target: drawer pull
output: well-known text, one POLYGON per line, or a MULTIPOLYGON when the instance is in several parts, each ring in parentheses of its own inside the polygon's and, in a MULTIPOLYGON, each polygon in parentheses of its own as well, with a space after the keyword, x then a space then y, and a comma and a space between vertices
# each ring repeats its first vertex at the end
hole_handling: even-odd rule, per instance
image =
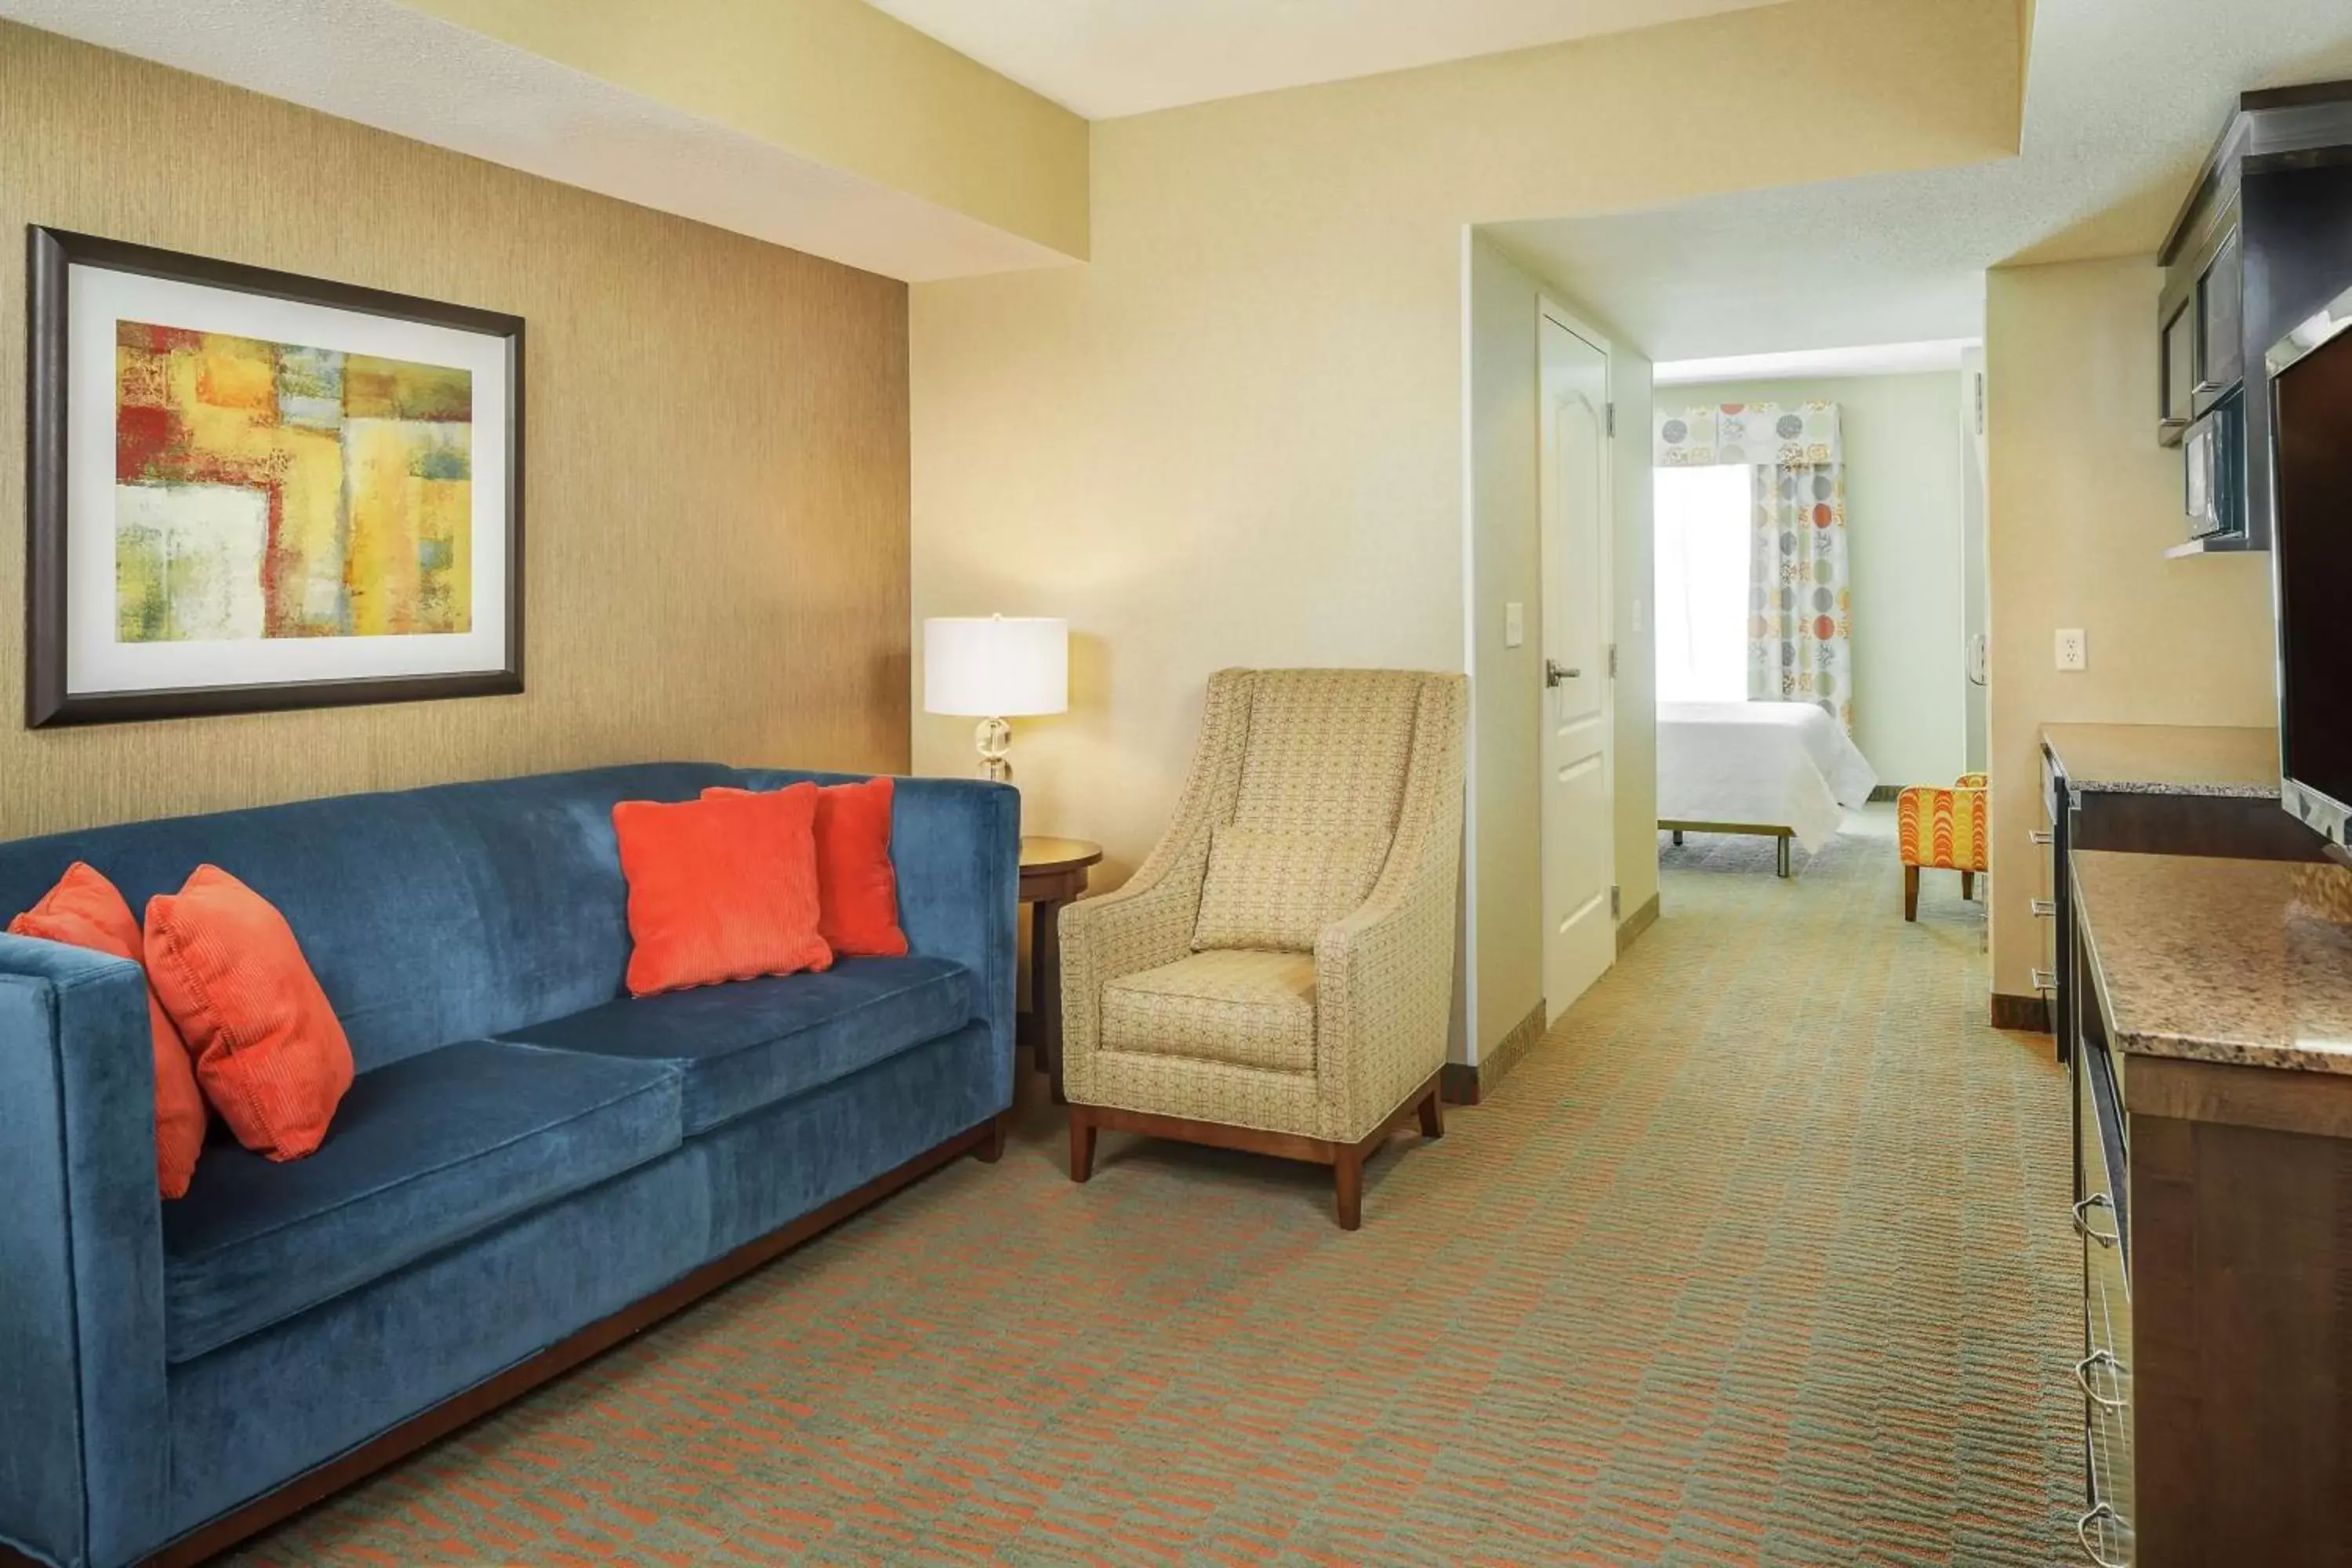
POLYGON ((2045 847, 2053 844, 2053 833, 2050 830, 2029 830, 2029 842, 2035 847, 2045 847))
POLYGON ((2108 1522, 2121 1523, 2121 1517, 2109 1503, 2100 1502, 2078 1518, 2076 1525, 2078 1539, 2088 1560, 2099 1568, 2129 1568, 2128 1560, 2105 1557, 2100 1550, 2108 1522), (2095 1542, 2092 1532, 2095 1525, 2098 1527, 2101 1540, 2095 1542))
POLYGON ((2119 1379, 2124 1369, 2111 1352, 2100 1349, 2074 1364, 2073 1372, 2074 1378, 2084 1395, 2094 1403, 2111 1411, 2122 1411, 2127 1407, 2128 1402, 2125 1397, 2103 1395, 2094 1388, 2090 1380, 2090 1370, 2095 1367, 2103 1367, 2114 1372, 2119 1379))
POLYGON ((2030 910, 2034 918, 2047 919, 2054 918, 2057 912, 2057 906, 2054 900, 2039 899, 2034 899, 2030 901, 2030 910))
POLYGON ((2078 1236, 2111 1248, 2118 1244, 2119 1232, 2097 1230, 2087 1222, 2087 1211, 2093 1208, 2103 1207, 2112 1210, 2113 1206, 2110 1197, 2102 1192, 2085 1197, 2072 1205, 2073 1223, 2078 1236))
POLYGON ((2058 977, 2055 972, 2036 968, 2030 972, 2030 987, 2038 993, 2050 993, 2057 990, 2058 977))

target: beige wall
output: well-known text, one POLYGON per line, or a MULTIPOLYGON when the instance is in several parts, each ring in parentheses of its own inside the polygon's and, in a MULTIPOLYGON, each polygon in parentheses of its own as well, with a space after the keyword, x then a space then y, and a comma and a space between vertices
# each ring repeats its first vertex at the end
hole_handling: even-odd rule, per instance
MULTIPOLYGON (((1712 191, 1999 157, 2016 148, 2018 39, 2007 0, 1919 6, 1865 0, 1790 0, 1790 4, 1638 33, 1097 123, 1094 128, 1091 262, 1081 268, 919 285, 912 290, 915 615, 1002 612, 1068 616, 1075 637, 1072 712, 1017 727, 1016 754, 1031 828, 1098 838, 1108 851, 1096 885, 1116 887, 1154 843, 1181 786, 1208 673, 1223 665, 1465 666, 1464 225, 1659 203, 1712 191)), ((919 717, 913 748, 919 770, 961 773, 970 765, 969 723, 919 717)), ((1621 766, 1643 767, 1647 727, 1621 745, 1621 766)), ((1621 685, 1621 714, 1648 710, 1621 685)))
POLYGON ((1652 556, 1646 443, 1649 362, 1564 291, 1540 279, 1484 236, 1472 236, 1468 247, 1470 588, 1465 656, 1472 679, 1472 811, 1470 951, 1475 963, 1471 1061, 1495 1047, 1540 1002, 1557 1015, 1571 998, 1545 998, 1542 986, 1540 824, 1542 605, 1538 475, 1538 310, 1546 299, 1611 340, 1611 396, 1617 405, 1619 433, 1612 468, 1617 491, 1612 553, 1615 627, 1622 658, 1616 693, 1615 873, 1628 918, 1657 893, 1654 670, 1648 638, 1627 631, 1647 596, 1652 556), (1520 647, 1505 646, 1506 606, 1523 605, 1526 634, 1520 647))
MULTIPOLYGON (((528 693, 504 698, 33 732, 16 725, 22 698, 22 550, 0 551, 0 656, 10 719, 0 726, 0 835, 368 788, 659 757, 902 767, 907 748, 907 440, 904 286, 49 37, 0 25, 0 226, 15 236, 30 221, 517 313, 528 330, 528 693)), ((0 245, 0 341, 16 356, 25 342, 23 243, 0 245)), ((0 452, 23 451, 24 374, 21 359, 0 380, 0 452)), ((0 517, 22 516, 22 464, 0 461, 0 517)))
POLYGON ((404 0, 416 8, 831 166, 950 208, 1073 257, 1086 256, 1087 236, 1087 122, 860 0, 404 0))
POLYGON ((1849 564, 1852 582, 1854 741, 1885 784, 1948 784, 1966 767, 1963 556, 1964 450, 1957 372, 1679 385, 1660 390, 1662 406, 1708 406, 1725 403, 1832 401, 1840 405, 1847 483, 1849 564))
POLYGON ((1659 892, 1656 785, 1656 697, 1654 640, 1654 557, 1651 457, 1652 362, 1622 346, 1612 363, 1612 391, 1619 413, 1615 459, 1616 507, 1614 629, 1621 654, 1616 692, 1616 876, 1622 893, 1622 918, 1630 921, 1659 892))
POLYGON ((1988 275, 1987 329, 1991 761, 1994 783, 1991 932, 1995 991, 2030 995, 2029 970, 2041 961, 2042 932, 2026 905, 2043 891, 2027 833, 2039 826, 2039 728, 2049 721, 2094 721, 2268 725, 2274 721, 2267 556, 2216 555, 2168 562, 2162 552, 2183 540, 2179 455, 2158 447, 2154 433, 2158 270, 2147 258, 1996 269, 1988 275), (2077 673, 2054 670, 2053 635, 2062 626, 2087 631, 2088 668, 2077 673))

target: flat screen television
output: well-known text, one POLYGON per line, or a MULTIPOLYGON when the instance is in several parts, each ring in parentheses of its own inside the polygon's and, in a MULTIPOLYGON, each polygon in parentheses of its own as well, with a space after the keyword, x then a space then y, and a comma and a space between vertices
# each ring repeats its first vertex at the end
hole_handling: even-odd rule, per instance
POLYGON ((2278 618, 2280 726, 2284 800, 2288 810, 2328 839, 2337 858, 2344 858, 2352 808, 2352 289, 2288 333, 2266 356, 2273 403, 2273 565, 2278 618))

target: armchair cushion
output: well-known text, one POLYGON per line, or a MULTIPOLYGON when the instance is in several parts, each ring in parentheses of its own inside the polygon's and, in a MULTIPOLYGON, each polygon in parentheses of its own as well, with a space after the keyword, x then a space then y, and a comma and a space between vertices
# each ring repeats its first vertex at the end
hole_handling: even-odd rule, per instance
POLYGON ((1223 826, 1214 828, 1192 945, 1197 950, 1245 949, 1311 952, 1320 931, 1360 908, 1378 878, 1390 848, 1389 834, 1370 832, 1309 834, 1223 826))
POLYGON ((1111 981, 1103 988, 1102 1044, 1106 1050, 1173 1056, 1270 1070, 1312 1074, 1315 1068, 1316 969, 1311 953, 1230 950, 1200 952, 1177 962, 1111 981))

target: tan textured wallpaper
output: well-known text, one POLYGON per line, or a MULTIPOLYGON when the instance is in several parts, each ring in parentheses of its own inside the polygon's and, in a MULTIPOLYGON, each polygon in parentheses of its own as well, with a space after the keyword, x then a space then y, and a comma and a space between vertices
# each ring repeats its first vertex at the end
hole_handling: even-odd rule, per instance
POLYGON ((902 284, 421 145, 62 39, 0 23, 0 838, 102 822, 353 791, 658 758, 903 770, 908 749, 907 310, 902 284), (526 319, 527 692, 522 696, 35 732, 23 729, 24 242, 25 224, 44 224, 516 313, 526 319))

